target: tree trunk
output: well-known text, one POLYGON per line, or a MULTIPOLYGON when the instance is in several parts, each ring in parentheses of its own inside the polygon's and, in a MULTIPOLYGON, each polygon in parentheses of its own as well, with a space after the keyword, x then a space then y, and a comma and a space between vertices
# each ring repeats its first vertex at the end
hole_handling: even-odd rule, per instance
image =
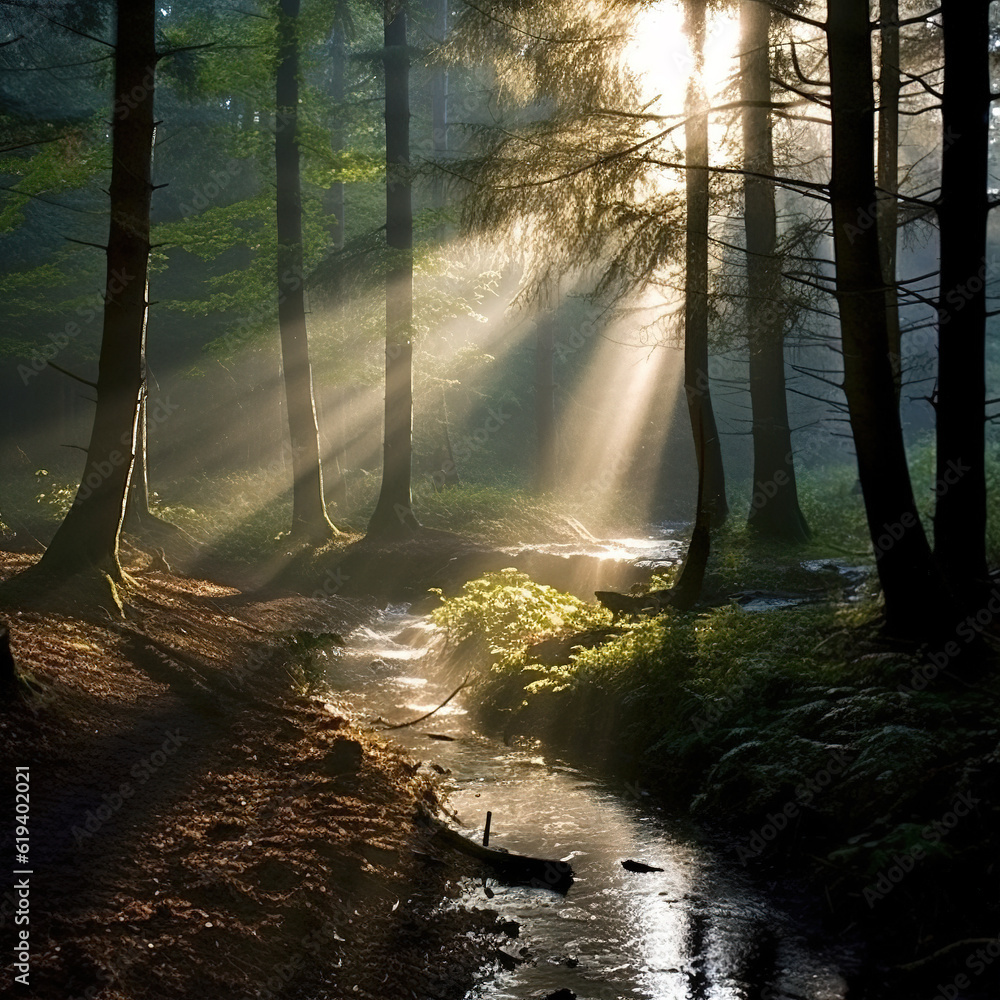
MULTIPOLYGON (((447 69, 439 66, 434 68, 432 82, 432 139, 435 162, 443 162, 448 151, 448 112, 449 78, 447 69)), ((432 34, 433 41, 443 43, 448 33, 448 0, 432 0, 432 11, 434 15, 432 34)), ((443 177, 439 174, 435 174, 432 180, 432 202, 435 209, 442 209, 445 204, 445 189, 443 177)))
POLYGON ((898 237, 898 190, 899 104, 901 88, 899 6, 898 0, 880 0, 880 44, 878 138, 878 189, 877 212, 880 254, 887 299, 887 316, 890 358, 893 370, 897 407, 900 401, 902 378, 901 333, 897 279, 898 237))
POLYGON ((146 318, 152 147, 154 131, 154 83, 157 58, 154 40, 155 5, 146 0, 117 4, 110 202, 106 290, 94 420, 84 471, 74 503, 35 570, 40 575, 67 575, 96 568, 116 580, 124 579, 117 552, 135 451, 137 419, 143 383, 143 361, 146 318))
POLYGON ((723 523, 728 513, 721 445, 710 395, 708 337, 708 244, 709 210, 708 133, 707 100, 702 82, 706 21, 706 0, 688 0, 686 11, 686 31, 695 54, 695 64, 686 100, 686 185, 687 207, 685 321, 685 387, 693 432, 700 425, 704 437, 702 448, 696 439, 700 489, 714 526, 723 523))
POLYGON ((990 44, 989 3, 984 0, 943 0, 945 80, 942 114, 943 140, 942 190, 938 213, 940 225, 941 287, 937 409, 937 470, 934 556, 955 591, 975 602, 980 583, 988 578, 985 548, 987 501, 985 470, 985 362, 989 133, 991 103, 989 63, 990 44))
MULTIPOLYGON (((343 28, 338 19, 333 29, 330 42, 332 75, 331 96, 337 106, 337 115, 342 115, 345 90, 346 43, 343 28)), ((332 237, 334 249, 339 251, 343 249, 345 238, 345 184, 341 181, 335 181, 329 192, 329 211, 333 217, 332 237)), ((331 132, 331 149, 336 153, 342 152, 345 142, 343 130, 339 118, 331 132)))
POLYGON ((347 463, 346 459, 348 430, 346 415, 346 392, 341 388, 335 394, 333 411, 329 418, 333 426, 334 447, 333 451, 334 473, 334 482, 331 489, 331 498, 340 512, 346 511, 349 502, 346 475, 347 463))
POLYGON ((706 467, 704 453, 707 443, 701 422, 700 413, 696 413, 694 435, 699 458, 699 475, 695 522, 691 539, 675 584, 671 589, 670 605, 681 611, 689 611, 696 605, 701 596, 711 548, 712 514, 711 508, 705 501, 706 478, 703 471, 706 467))
POLYGON ((901 429, 889 351, 887 315, 877 229, 863 224, 876 202, 874 152, 874 105, 868 0, 829 0, 827 25, 831 82, 833 152, 831 187, 836 268, 836 293, 839 307, 844 361, 844 384, 868 522, 884 596, 887 625, 893 632, 921 638, 940 633, 943 624, 952 621, 950 602, 934 566, 924 529, 917 514, 901 429))
POLYGON ((775 173, 769 105, 771 98, 769 42, 771 7, 757 0, 742 0, 741 11, 742 28, 741 83, 743 103, 743 131, 746 171, 744 183, 748 299, 746 308, 749 345, 749 375, 753 422, 754 462, 754 490, 747 523, 764 539, 795 543, 805 541, 810 533, 799 506, 786 396, 780 261, 775 257, 777 231, 774 183, 766 179, 775 173))
POLYGON ((536 327, 535 372, 535 399, 536 457, 535 482, 537 490, 544 492, 554 489, 557 481, 557 443, 554 384, 554 332, 551 318, 543 318, 536 327))
POLYGON ((451 428, 446 389, 442 386, 441 393, 441 398, 443 433, 444 440, 443 445, 443 461, 438 471, 438 476, 441 480, 441 486, 455 486, 459 484, 460 477, 455 458, 451 440, 451 428))
POLYGON ((297 142, 297 111, 299 99, 299 61, 297 31, 299 0, 281 0, 279 18, 279 53, 276 80, 276 135, 275 139, 278 263, 278 312, 284 382, 292 458, 293 486, 292 536, 315 543, 321 542, 339 533, 328 518, 324 498, 318 432, 306 330, 299 149, 297 142))
POLYGON ((387 3, 385 10, 384 45, 386 145, 386 238, 390 256, 386 278, 385 416, 382 483, 378 501, 369 524, 369 534, 392 534, 414 530, 419 526, 412 509, 411 492, 412 436, 412 287, 413 278, 411 182, 409 172, 409 55, 407 44, 405 12, 387 3))
MULTIPOLYGON (((330 492, 331 498, 340 513, 346 511, 348 500, 346 477, 346 420, 344 410, 345 392, 337 391, 335 410, 332 415, 334 430, 332 437, 334 441, 334 479, 330 492)), ((334 26, 330 42, 332 75, 331 96, 336 103, 338 116, 342 115, 345 96, 346 43, 343 26, 338 19, 334 26)), ((344 248, 346 228, 346 210, 345 187, 343 181, 337 181, 331 186, 328 196, 328 209, 333 218, 331 233, 334 250, 339 252, 344 248)), ((340 322, 343 316, 341 272, 339 267, 334 271, 333 311, 336 321, 340 322)), ((344 149, 346 139, 339 116, 331 133, 331 148, 336 154, 344 149)))
POLYGON ((139 409, 136 427, 135 460, 130 481, 126 512, 126 526, 132 521, 137 528, 148 518, 152 517, 149 505, 149 498, 147 460, 147 404, 148 392, 144 365, 143 382, 139 403, 139 409))

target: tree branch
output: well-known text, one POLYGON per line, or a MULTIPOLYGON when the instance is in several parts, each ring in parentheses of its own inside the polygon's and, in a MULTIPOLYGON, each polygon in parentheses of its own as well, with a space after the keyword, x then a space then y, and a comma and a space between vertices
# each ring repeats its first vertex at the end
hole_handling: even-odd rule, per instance
POLYGON ((97 390, 98 386, 96 382, 87 379, 72 372, 49 360, 46 362, 48 366, 65 375, 87 386, 97 390))

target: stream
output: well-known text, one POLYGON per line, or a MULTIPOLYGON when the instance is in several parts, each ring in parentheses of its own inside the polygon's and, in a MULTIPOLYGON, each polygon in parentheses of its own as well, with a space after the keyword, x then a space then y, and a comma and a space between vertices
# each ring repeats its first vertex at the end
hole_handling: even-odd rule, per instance
MULTIPOLYGON (((459 695, 424 723, 384 734, 424 764, 443 770, 448 806, 457 814, 460 832, 480 841, 488 809, 493 814, 490 844, 523 854, 571 861, 577 878, 567 894, 469 879, 463 883, 464 904, 492 907, 520 925, 520 936, 505 948, 520 963, 489 976, 469 994, 467 1000, 519 1000, 568 989, 584 1000, 651 998, 663 1000, 844 1000, 848 988, 842 969, 851 959, 808 930, 809 922, 783 909, 752 886, 737 862, 703 845, 686 822, 659 809, 643 789, 608 777, 597 761, 568 763, 536 740, 514 737, 509 744, 476 731, 459 695), (630 874, 620 863, 630 858, 664 871, 630 874)), ((440 637, 432 624, 403 605, 391 605, 346 638, 346 647, 327 650, 326 683, 362 717, 402 721, 432 710, 450 694, 457 682, 439 668, 440 637)))

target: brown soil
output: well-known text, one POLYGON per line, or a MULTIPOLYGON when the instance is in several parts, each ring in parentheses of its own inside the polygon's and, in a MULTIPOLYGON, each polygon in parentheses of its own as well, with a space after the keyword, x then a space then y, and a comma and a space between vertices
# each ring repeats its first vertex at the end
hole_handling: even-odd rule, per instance
MULTIPOLYGON (((461 997, 505 940, 496 914, 447 902, 469 870, 425 844, 412 819, 419 806, 438 807, 433 780, 421 767, 354 726, 342 708, 309 691, 292 657, 307 635, 348 629, 363 618, 364 607, 335 597, 255 599, 228 588, 151 571, 132 565, 136 585, 123 620, 83 620, 63 614, 15 609, 6 612, 13 652, 31 688, 0 712, 0 752, 4 784, 13 787, 14 766, 30 766, 30 987, 22 992, 39 1000, 96 997, 102 1000, 224 1000, 253 997, 461 997)), ((0 906, 5 955, 0 992, 11 986, 14 899, 8 880, 0 906)), ((0 577, 30 565, 34 557, 0 552, 0 577)), ((13 813, 0 831, 5 865, 12 857, 13 813)))

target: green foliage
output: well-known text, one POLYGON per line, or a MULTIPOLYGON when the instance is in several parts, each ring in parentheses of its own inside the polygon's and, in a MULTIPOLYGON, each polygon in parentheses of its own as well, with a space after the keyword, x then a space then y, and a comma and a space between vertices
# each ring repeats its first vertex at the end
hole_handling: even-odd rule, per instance
POLYGON ((459 642, 474 636, 480 638, 492 654, 510 654, 531 638, 562 630, 577 630, 606 624, 610 619, 607 612, 548 586, 535 583, 526 575, 514 569, 505 569, 466 583, 460 596, 448 600, 432 612, 431 617, 435 624, 446 629, 450 639, 459 642))
MULTIPOLYGON (((617 749, 640 756, 646 781, 660 784, 705 819, 749 830, 769 813, 793 803, 809 829, 823 830, 830 862, 861 879, 877 871, 894 853, 906 849, 929 823, 947 811, 956 794, 984 780, 983 759, 996 749, 997 713, 982 710, 981 692, 922 691, 913 681, 921 662, 917 657, 877 648, 865 653, 859 612, 854 608, 804 607, 750 614, 733 605, 698 614, 670 614, 623 625, 624 633, 596 648, 577 651, 568 667, 543 668, 530 663, 523 648, 543 630, 565 634, 597 624, 599 610, 531 583, 524 575, 508 571, 468 583, 462 596, 446 601, 433 617, 468 649, 489 649, 493 666, 477 689, 478 700, 488 711, 516 709, 543 728, 571 716, 577 732, 597 732, 612 711, 617 749), (930 775, 947 775, 947 780, 927 786, 930 775), (569 604, 572 615, 549 614, 569 604)), ((989 698, 1000 694, 994 678, 989 698)))
POLYGON ((828 555, 832 552, 861 560, 871 559, 871 543, 866 520, 863 498, 856 490, 857 472, 852 462, 825 468, 798 470, 797 485, 800 506, 813 535, 808 549, 820 555, 828 555))
POLYGON ((29 158, 13 156, 0 157, 0 174, 19 177, 0 211, 0 233, 6 232, 24 222, 24 209, 33 197, 84 187, 102 171, 110 168, 110 152, 106 143, 97 141, 95 135, 96 129, 93 125, 89 128, 72 128, 60 136, 37 147, 38 151, 29 158))
POLYGON ((515 543, 553 531, 558 516, 551 506, 541 503, 529 493, 511 486, 471 483, 462 483, 437 491, 429 479, 419 481, 414 490, 414 502, 422 523, 426 526, 460 532, 464 535, 496 543, 515 543))
POLYGON ((47 469, 40 469, 35 472, 35 477, 39 485, 45 488, 34 497, 36 503, 47 509, 49 515, 61 520, 66 516, 75 498, 77 490, 76 486, 48 478, 50 475, 47 469))

